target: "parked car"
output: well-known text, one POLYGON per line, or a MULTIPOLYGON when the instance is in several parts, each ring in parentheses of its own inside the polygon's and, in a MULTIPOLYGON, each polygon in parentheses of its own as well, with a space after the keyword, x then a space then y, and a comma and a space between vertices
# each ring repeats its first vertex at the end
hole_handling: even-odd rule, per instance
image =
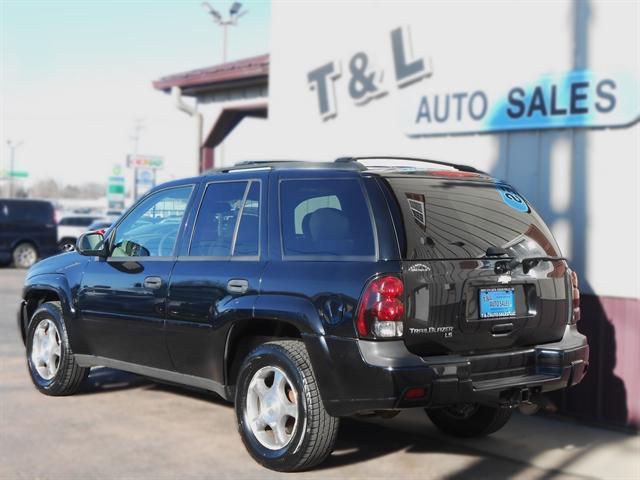
POLYGON ((6 199, 0 198, 0 263, 5 264, 11 263, 18 268, 29 268, 40 259, 57 253, 57 230, 53 206, 49 201, 18 199, 6 199))
POLYGON ((86 230, 87 231, 107 230, 113 223, 113 221, 108 219, 97 219, 88 226, 86 230))
POLYGON ((71 215, 62 217, 58 224, 58 246, 61 251, 66 251, 73 250, 79 236, 86 232, 89 226, 99 218, 95 216, 83 215, 71 215))
POLYGON ((466 437, 489 435, 506 424, 514 407, 539 402, 543 393, 576 385, 585 375, 590 348, 575 326, 580 317, 577 275, 570 270, 547 226, 526 199, 512 187, 468 166, 425 161, 421 167, 367 168, 367 159, 346 159, 322 163, 294 162, 249 163, 158 186, 144 196, 104 235, 92 231, 78 240, 78 250, 42 262, 31 269, 26 279, 19 326, 25 342, 30 375, 37 389, 48 395, 74 394, 92 366, 106 366, 213 392, 234 403, 239 432, 251 456, 270 469, 285 471, 309 469, 323 461, 333 449, 340 417, 365 414, 389 417, 406 408, 424 408, 435 425, 448 434, 466 437))

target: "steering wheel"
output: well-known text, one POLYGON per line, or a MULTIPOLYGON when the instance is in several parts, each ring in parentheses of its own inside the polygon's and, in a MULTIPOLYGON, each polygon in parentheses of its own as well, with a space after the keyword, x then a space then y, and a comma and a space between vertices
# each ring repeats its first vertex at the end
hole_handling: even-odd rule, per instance
POLYGON ((175 245, 175 241, 177 237, 177 232, 171 231, 164 235, 161 239, 158 245, 158 256, 170 256, 173 252, 173 248, 165 255, 164 253, 165 247, 172 247, 175 245), (165 245, 169 239, 172 239, 172 245, 165 245))

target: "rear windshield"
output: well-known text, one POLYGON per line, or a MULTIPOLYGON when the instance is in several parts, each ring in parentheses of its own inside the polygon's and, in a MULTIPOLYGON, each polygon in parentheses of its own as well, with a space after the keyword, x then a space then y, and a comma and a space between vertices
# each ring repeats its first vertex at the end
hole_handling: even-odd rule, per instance
POLYGON ((406 250, 403 254, 405 259, 482 258, 490 246, 505 248, 513 256, 531 255, 550 256, 560 255, 559 249, 551 233, 540 217, 522 196, 505 183, 458 179, 392 177, 387 179, 396 196, 403 217, 406 239, 406 250))

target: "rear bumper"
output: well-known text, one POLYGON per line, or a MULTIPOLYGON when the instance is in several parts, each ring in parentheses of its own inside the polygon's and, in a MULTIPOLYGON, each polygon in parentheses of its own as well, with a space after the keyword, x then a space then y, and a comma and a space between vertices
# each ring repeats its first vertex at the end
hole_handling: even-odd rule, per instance
POLYGON ((589 350, 586 337, 579 333, 575 326, 567 326, 562 341, 505 352, 468 356, 451 355, 427 357, 420 357, 409 352, 402 341, 377 342, 322 336, 309 336, 305 339, 327 411, 335 417, 379 410, 439 406, 462 402, 513 405, 535 394, 565 388, 579 383, 585 375, 588 364, 589 350), (420 398, 404 399, 405 392, 414 388, 425 388, 425 395, 420 398))

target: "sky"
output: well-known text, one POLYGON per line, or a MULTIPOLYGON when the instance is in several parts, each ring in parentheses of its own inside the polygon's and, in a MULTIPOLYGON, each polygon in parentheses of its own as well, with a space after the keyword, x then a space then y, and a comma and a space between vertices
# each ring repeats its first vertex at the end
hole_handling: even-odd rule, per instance
MULTIPOLYGON (((173 106, 170 96, 153 89, 151 82, 166 75, 221 63, 222 56, 222 32, 201 5, 201 0, 109 1, 82 0, 58 2, 54 1, 0 0, 0 170, 9 169, 9 153, 6 141, 22 142, 15 155, 15 170, 28 171, 30 182, 50 177, 64 184, 78 184, 87 181, 105 182, 116 164, 122 165, 133 148, 133 126, 138 119, 143 124, 138 153, 160 155, 165 158, 165 169, 159 173, 159 181, 196 173, 190 157, 194 135, 191 120, 173 106)), ((228 60, 269 53, 270 2, 244 0, 243 5, 248 13, 239 20, 239 27, 230 27, 228 60)), ((211 0, 211 5, 226 14, 232 2, 211 0)))

